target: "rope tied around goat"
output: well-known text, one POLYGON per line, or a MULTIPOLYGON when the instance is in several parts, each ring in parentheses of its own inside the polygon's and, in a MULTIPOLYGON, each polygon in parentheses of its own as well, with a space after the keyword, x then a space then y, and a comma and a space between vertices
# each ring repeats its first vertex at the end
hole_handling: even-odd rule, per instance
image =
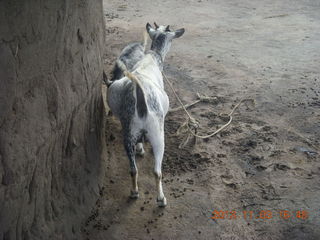
POLYGON ((255 103, 254 99, 250 98, 241 99, 232 109, 228 114, 223 113, 219 115, 221 116, 225 116, 229 118, 228 122, 223 125, 218 129, 215 132, 212 128, 206 131, 209 133, 205 135, 199 135, 197 132, 200 127, 200 125, 199 121, 191 116, 187 109, 188 108, 200 102, 212 102, 217 101, 217 97, 208 97, 204 95, 197 94, 198 99, 192 103, 185 105, 182 102, 180 98, 173 87, 171 83, 164 73, 162 74, 178 101, 181 106, 173 109, 169 110, 169 112, 175 112, 180 110, 183 109, 185 113, 186 113, 188 117, 184 123, 180 126, 176 133, 178 135, 182 133, 183 129, 187 129, 183 132, 189 132, 185 141, 179 145, 179 149, 185 146, 189 140, 191 136, 194 136, 195 138, 206 139, 211 137, 217 134, 230 125, 233 119, 232 115, 240 105, 244 102, 250 101, 251 102, 255 105, 255 103))

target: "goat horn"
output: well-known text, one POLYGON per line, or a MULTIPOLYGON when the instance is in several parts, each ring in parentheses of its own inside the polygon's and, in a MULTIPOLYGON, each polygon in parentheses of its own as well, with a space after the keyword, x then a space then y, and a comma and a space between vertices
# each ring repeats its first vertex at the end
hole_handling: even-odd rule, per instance
POLYGON ((170 25, 168 25, 165 30, 166 31, 170 31, 170 28, 169 30, 170 25))
POLYGON ((157 30, 159 27, 156 23, 155 21, 154 24, 157 30))

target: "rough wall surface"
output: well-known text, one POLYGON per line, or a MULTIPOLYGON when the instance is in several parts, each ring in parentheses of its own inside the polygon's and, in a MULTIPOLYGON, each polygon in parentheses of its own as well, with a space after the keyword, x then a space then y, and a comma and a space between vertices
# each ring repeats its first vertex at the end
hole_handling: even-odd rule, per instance
POLYGON ((81 222, 91 209, 99 193, 99 184, 103 170, 100 155, 102 147, 101 140, 101 130, 103 123, 101 92, 101 75, 104 38, 104 26, 101 0, 86 1, 82 0, 28 0, 20 1, 0 0, 0 170, 0 239, 77 239, 81 222))

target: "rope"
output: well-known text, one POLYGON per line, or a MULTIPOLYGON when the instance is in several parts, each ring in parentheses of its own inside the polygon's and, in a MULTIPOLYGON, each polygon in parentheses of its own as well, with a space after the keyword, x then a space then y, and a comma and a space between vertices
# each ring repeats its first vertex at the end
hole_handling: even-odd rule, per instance
MULTIPOLYGON (((208 97, 204 95, 200 95, 198 92, 197 95, 198 99, 195 101, 191 103, 184 105, 184 106, 186 109, 200 102, 215 102, 219 99, 216 97, 208 97)), ((180 110, 184 110, 183 109, 181 106, 173 109, 170 109, 169 112, 175 112, 180 110)))
MULTIPOLYGON (((216 100, 217 98, 202 96, 201 97, 199 93, 197 93, 199 99, 190 104, 184 105, 170 82, 164 73, 163 74, 163 75, 166 81, 177 99, 181 107, 176 108, 169 111, 170 112, 174 112, 183 109, 186 114, 187 114, 188 118, 179 128, 177 131, 177 135, 178 134, 182 131, 180 130, 186 126, 189 133, 184 144, 180 144, 179 148, 187 143, 190 137, 190 134, 197 138, 206 139, 211 137, 217 134, 230 125, 233 119, 232 116, 235 111, 243 102, 248 101, 255 102, 254 99, 250 98, 243 99, 238 102, 233 108, 229 114, 225 115, 229 117, 229 121, 218 129, 212 133, 205 135, 201 135, 197 134, 197 130, 200 126, 199 127, 199 122, 194 118, 191 116, 187 110, 187 108, 196 104, 202 101, 207 101, 209 102, 213 100, 216 100)), ((206 132, 210 132, 214 130, 213 129, 210 129, 206 132)), ((224 114, 220 114, 221 117, 224 114)))
POLYGON ((190 118, 188 119, 193 119, 186 109, 186 108, 183 104, 181 100, 177 94, 171 83, 168 79, 164 73, 162 73, 165 78, 165 79, 173 92, 175 96, 180 104, 182 108, 188 116, 190 118))
MULTIPOLYGON (((189 126, 189 124, 187 124, 189 131, 193 136, 203 139, 209 138, 217 134, 223 130, 224 129, 231 124, 232 120, 233 120, 232 115, 234 112, 241 104, 242 103, 246 101, 250 101, 254 102, 254 99, 243 99, 238 102, 229 114, 226 115, 229 117, 229 121, 225 124, 219 128, 219 129, 212 133, 207 135, 200 135, 193 133, 189 126)), ((209 132, 213 131, 213 129, 211 129, 207 132, 209 132)), ((222 115, 221 113, 220 116, 222 115)))

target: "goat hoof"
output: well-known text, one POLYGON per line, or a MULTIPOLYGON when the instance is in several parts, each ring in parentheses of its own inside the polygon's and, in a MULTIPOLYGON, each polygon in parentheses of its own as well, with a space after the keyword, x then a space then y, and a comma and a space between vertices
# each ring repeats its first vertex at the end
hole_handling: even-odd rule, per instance
POLYGON ((138 191, 133 191, 131 190, 130 198, 132 199, 136 199, 140 196, 139 195, 138 191))
POLYGON ((165 197, 162 198, 164 199, 158 199, 157 197, 157 201, 158 207, 165 207, 167 205, 167 201, 165 197))

